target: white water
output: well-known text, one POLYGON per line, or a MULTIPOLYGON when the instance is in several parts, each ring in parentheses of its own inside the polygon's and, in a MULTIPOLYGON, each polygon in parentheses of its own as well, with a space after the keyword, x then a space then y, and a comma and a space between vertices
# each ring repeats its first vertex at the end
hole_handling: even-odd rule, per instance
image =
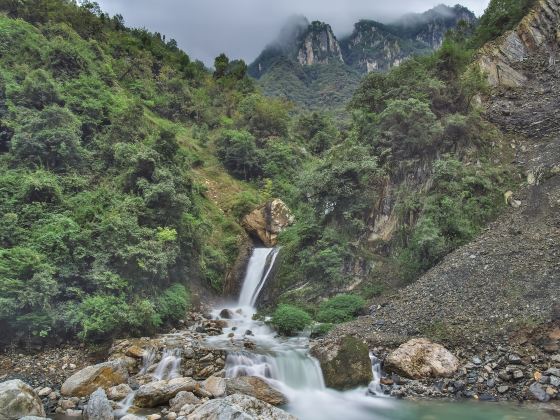
MULTIPOLYGON (((262 321, 253 320, 256 310, 255 306, 258 298, 272 271, 278 251, 270 248, 256 248, 251 256, 238 302, 229 308, 233 314, 232 318, 227 320, 228 324, 222 335, 208 338, 213 347, 223 348, 229 351, 226 361, 226 377, 247 376, 255 376, 260 377, 279 390, 288 398, 289 404, 284 408, 302 420, 330 420, 346 419, 353 420, 387 418, 380 413, 392 407, 393 400, 385 398, 376 398, 371 395, 381 395, 379 363, 373 363, 374 380, 369 388, 362 388, 346 392, 339 392, 325 387, 323 375, 318 361, 310 356, 308 352, 309 339, 304 335, 292 338, 280 337, 262 321), (247 340, 254 344, 254 349, 244 349, 247 340)), ((218 308, 212 313, 217 318, 222 308, 218 308)))

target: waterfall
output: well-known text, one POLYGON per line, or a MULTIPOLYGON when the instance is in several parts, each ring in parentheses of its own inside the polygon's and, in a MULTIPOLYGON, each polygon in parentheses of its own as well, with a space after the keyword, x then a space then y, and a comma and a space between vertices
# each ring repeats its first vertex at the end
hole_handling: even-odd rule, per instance
POLYGON ((265 284, 273 268, 278 252, 278 248, 255 248, 249 261, 238 302, 239 306, 246 307, 255 307, 257 299, 265 284))
POLYGON ((368 390, 372 395, 381 396, 383 395, 383 390, 380 383, 381 379, 381 362, 374 354, 370 352, 369 356, 371 361, 372 369, 372 375, 373 379, 368 386, 368 390))
POLYGON ((153 375, 157 380, 172 379, 180 376, 179 372, 181 360, 181 349, 165 349, 163 352, 162 357, 160 361, 157 366, 153 375))

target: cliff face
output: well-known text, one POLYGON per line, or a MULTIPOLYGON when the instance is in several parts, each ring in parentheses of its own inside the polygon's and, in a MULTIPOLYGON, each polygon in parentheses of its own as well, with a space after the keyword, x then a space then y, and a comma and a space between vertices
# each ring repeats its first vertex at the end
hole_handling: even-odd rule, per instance
POLYGON ((340 46, 329 24, 315 21, 311 24, 306 32, 303 36, 297 55, 298 62, 303 65, 327 64, 331 62, 343 62, 343 60, 340 46))
POLYGON ((549 66, 553 67, 557 66, 560 38, 560 0, 539 0, 533 9, 520 23, 515 29, 507 32, 496 40, 486 45, 482 48, 477 62, 482 71, 486 73, 489 83, 493 86, 519 87, 528 81, 528 75, 523 69, 522 64, 531 56, 538 53, 543 53, 549 56, 549 66))

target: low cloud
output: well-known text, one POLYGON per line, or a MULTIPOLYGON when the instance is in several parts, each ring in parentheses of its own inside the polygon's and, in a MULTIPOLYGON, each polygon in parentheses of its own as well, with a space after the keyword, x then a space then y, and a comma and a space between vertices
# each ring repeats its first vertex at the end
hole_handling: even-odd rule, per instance
MULTIPOLYGON (((280 1, 266 0, 157 0, 97 0, 103 9, 111 14, 123 14, 127 26, 142 27, 165 34, 168 39, 175 38, 178 43, 192 58, 201 60, 210 66, 215 56, 223 52, 232 58, 242 58, 248 62, 252 61, 264 47, 275 39, 287 19, 294 15, 304 15, 310 20, 320 20, 331 24, 338 37, 351 32, 354 23, 361 19, 371 19, 388 22, 410 12, 423 12, 443 2, 436 0, 397 0, 390 2, 375 0, 284 0, 280 1)), ((460 3, 480 15, 490 0, 466 0, 460 3)))

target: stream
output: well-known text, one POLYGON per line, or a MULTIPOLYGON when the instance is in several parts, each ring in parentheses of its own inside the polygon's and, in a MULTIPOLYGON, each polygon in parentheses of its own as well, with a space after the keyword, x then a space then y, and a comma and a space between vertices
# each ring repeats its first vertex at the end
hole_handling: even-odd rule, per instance
POLYGON ((326 387, 319 362, 308 354, 309 338, 305 335, 289 338, 279 336, 265 322, 252 319, 256 312, 256 302, 272 271, 278 252, 276 248, 255 248, 249 261, 238 302, 215 309, 212 314, 216 319, 226 319, 228 323, 222 335, 206 338, 209 346, 228 351, 226 362, 226 377, 255 376, 262 378, 285 395, 289 402, 284 409, 302 420, 338 420, 385 419, 410 420, 415 419, 446 420, 478 419, 491 420, 542 419, 553 418, 540 411, 517 407, 510 404, 486 403, 471 404, 455 403, 423 402, 417 403, 405 402, 384 396, 379 382, 381 373, 380 362, 371 354, 373 379, 369 387, 340 392, 326 387), (238 350, 248 338, 254 345, 251 350, 238 350))

